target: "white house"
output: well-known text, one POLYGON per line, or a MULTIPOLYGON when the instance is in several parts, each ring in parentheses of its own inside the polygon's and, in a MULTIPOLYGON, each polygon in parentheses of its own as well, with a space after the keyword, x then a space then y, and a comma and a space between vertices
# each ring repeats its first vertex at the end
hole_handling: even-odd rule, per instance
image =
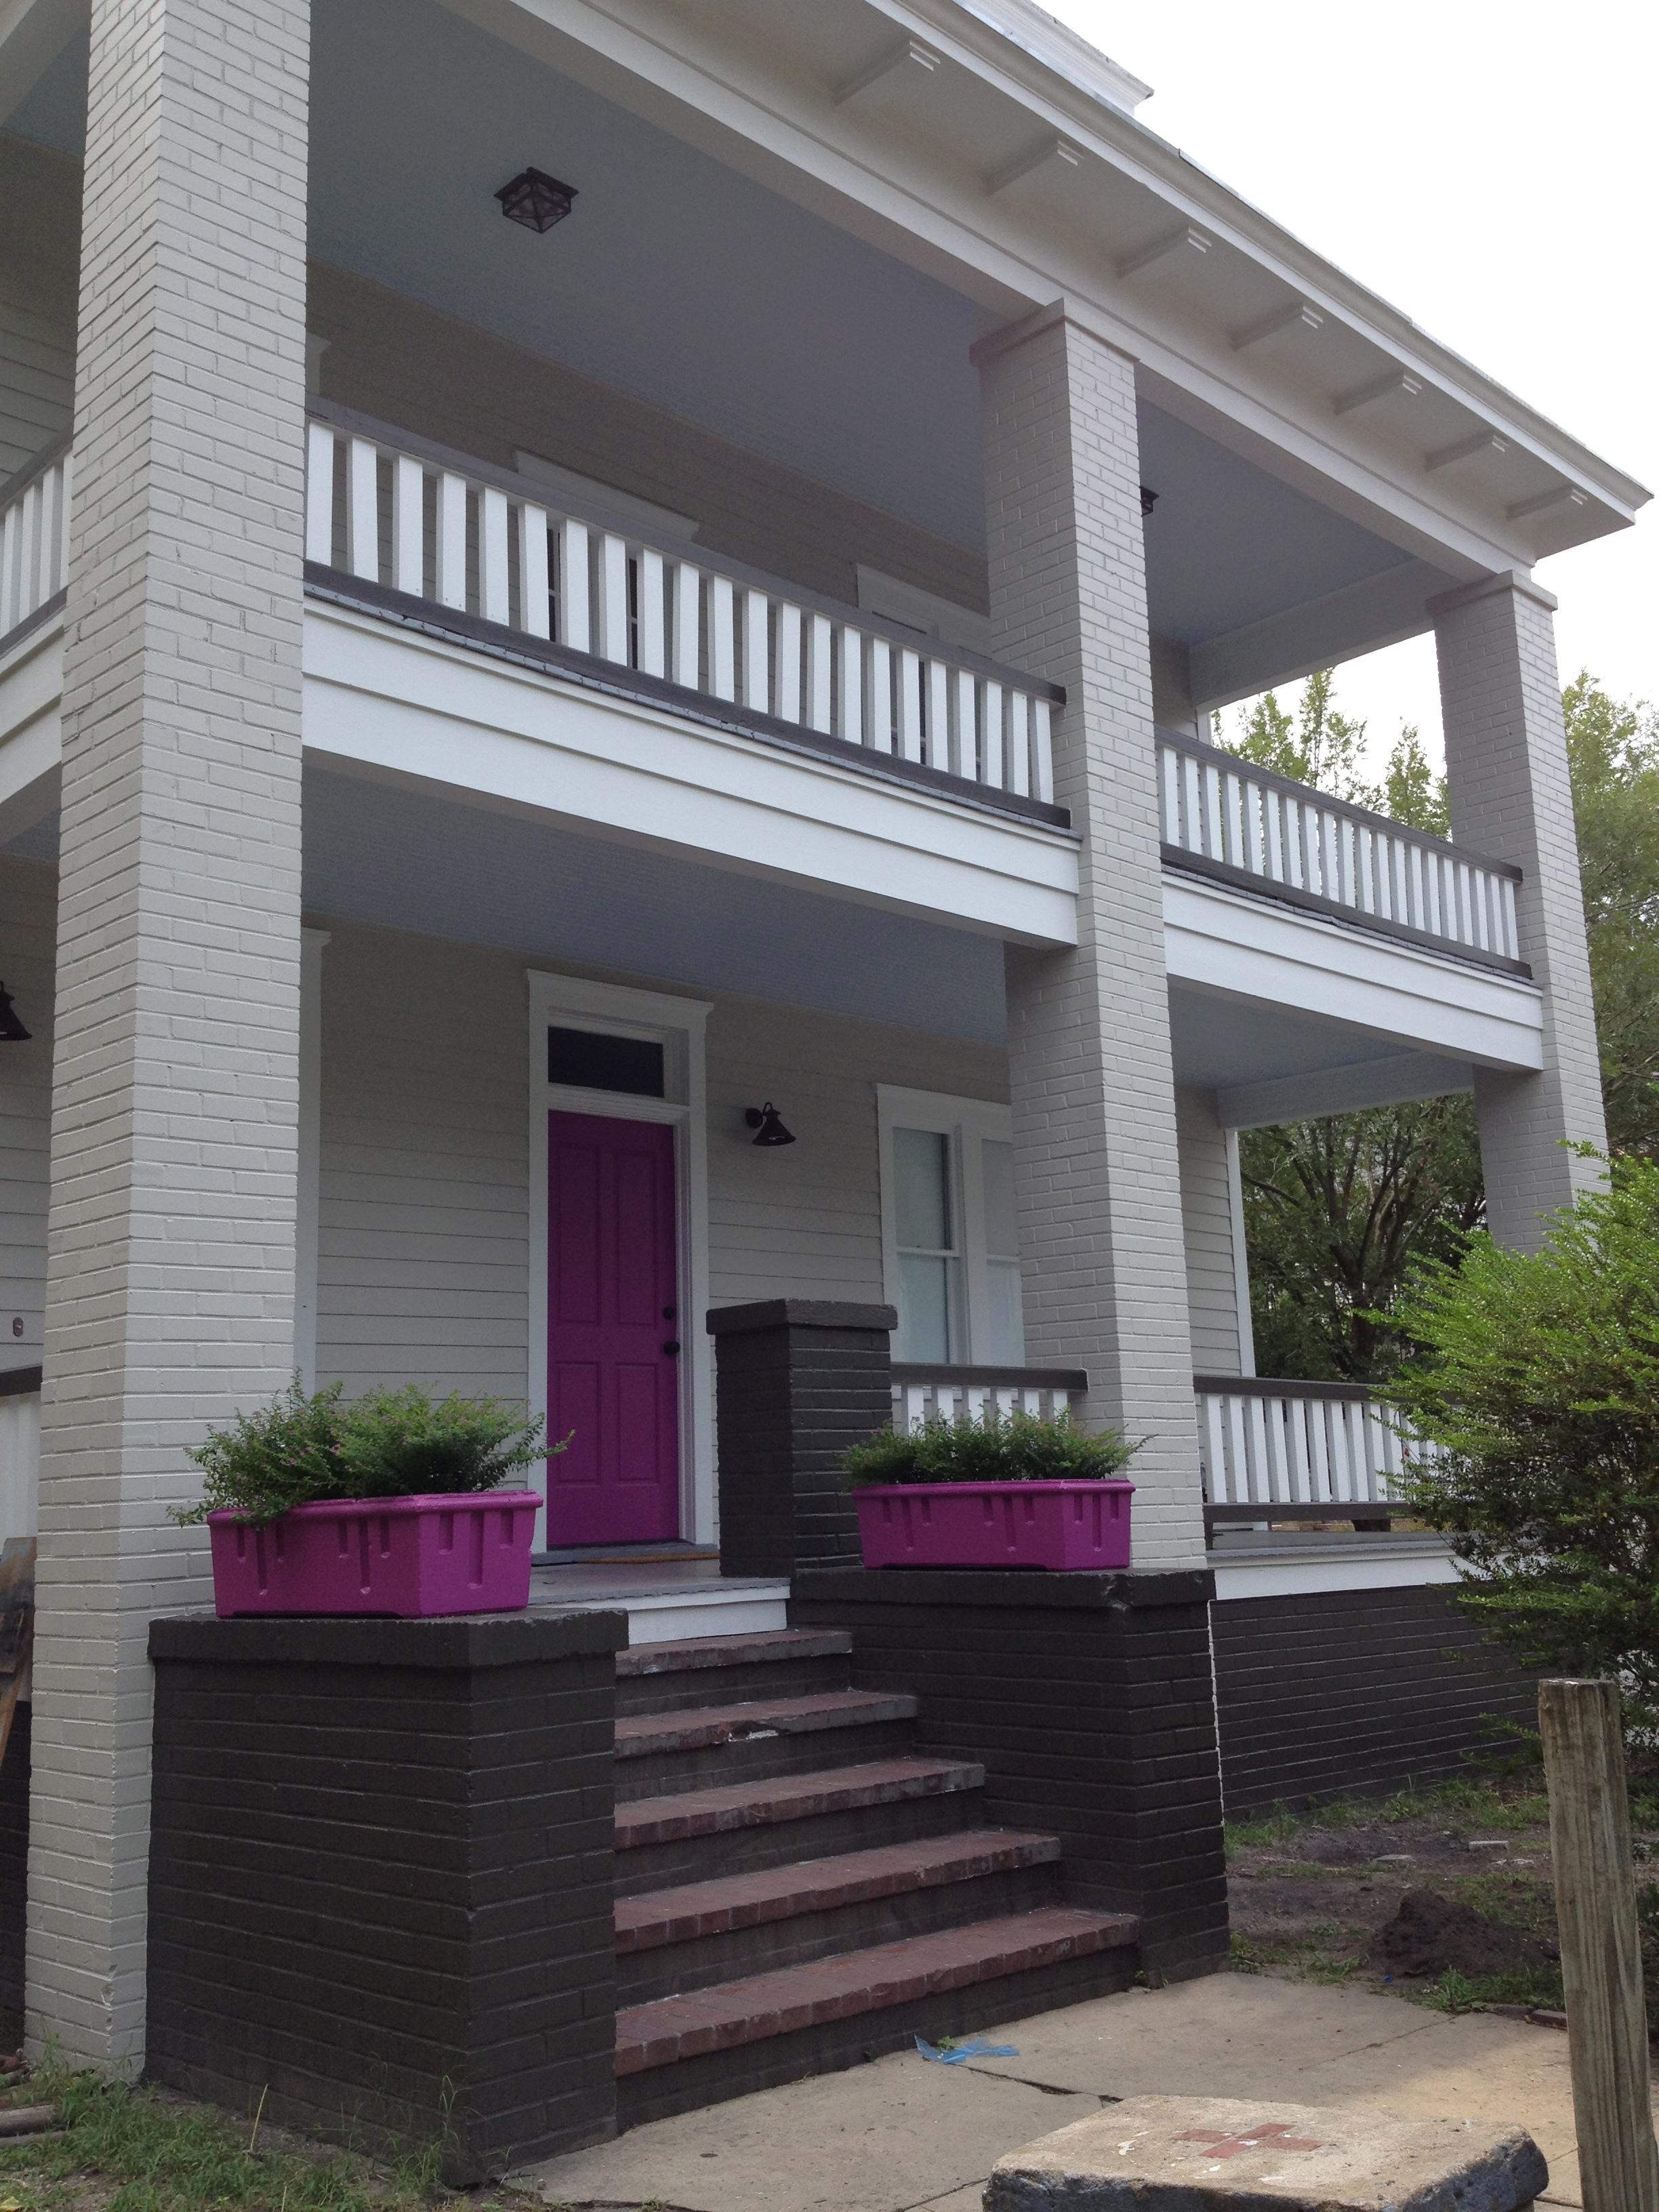
MULTIPOLYGON (((0 3, 0 973, 27 1037, 0 1043, 0 1361, 42 1368, 30 1971, 34 2027, 90 2059, 134 2064, 143 2049, 149 1618, 204 1596, 200 1534, 171 1526, 203 1426, 304 1375, 526 1396, 580 1441, 552 1466, 544 1542, 557 1554, 712 1545, 718 1480, 709 1307, 781 1297, 895 1304, 907 1406, 1023 1391, 1150 1438, 1136 1464, 1136 1569, 1204 1567, 1209 1505, 1373 1506, 1387 1498, 1381 1429, 1340 1395, 1255 1392, 1236 1159, 1240 1128, 1474 1087, 1495 1229, 1522 1244, 1589 1170, 1561 1142, 1603 1131, 1549 598, 1533 564, 1630 523, 1644 489, 1244 203, 1135 119, 1147 88, 1023 0, 98 0, 0 3), (1212 710, 1311 670, 1432 629, 1439 649, 1455 843, 1425 837, 1242 766, 1209 743, 1212 710)), ((1222 1601, 1446 1579, 1438 1550, 1384 1539, 1217 1552, 1222 1601)), ((0 1501, 15 1533, 33 1513, 21 1440, 0 1501)), ((749 1594, 746 1622, 781 1624, 784 1590, 749 1594)))

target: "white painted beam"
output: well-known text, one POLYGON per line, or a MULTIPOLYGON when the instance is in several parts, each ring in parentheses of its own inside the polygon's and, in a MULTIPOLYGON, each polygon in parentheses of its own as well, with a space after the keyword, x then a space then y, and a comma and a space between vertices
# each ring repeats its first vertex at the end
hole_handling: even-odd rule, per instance
POLYGON ((88 0, 0 0, 0 123, 10 116, 88 17, 88 0))
POLYGON ((1233 1129, 1279 1126, 1287 1122, 1444 1096, 1471 1089, 1474 1073, 1468 1062, 1425 1053, 1406 1052, 1340 1066, 1217 1090, 1216 1115, 1224 1127, 1233 1129))
POLYGON ((1221 706, 1429 630, 1433 625, 1425 603, 1445 586, 1437 580, 1444 572, 1410 559, 1375 576, 1189 647, 1189 684, 1195 706, 1200 711, 1221 706))

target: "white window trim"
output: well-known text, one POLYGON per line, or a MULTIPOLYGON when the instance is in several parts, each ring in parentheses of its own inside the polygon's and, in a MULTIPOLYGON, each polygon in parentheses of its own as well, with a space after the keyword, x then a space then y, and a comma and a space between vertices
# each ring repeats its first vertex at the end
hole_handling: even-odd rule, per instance
POLYGON ((856 565, 857 601, 860 609, 884 615, 943 641, 991 657, 992 631, 988 616, 860 562, 856 565))
MULTIPOLYGON (((528 984, 529 1262, 527 1402, 533 1414, 547 1413, 548 1240, 547 1114, 551 1110, 597 1114, 674 1128, 678 1206, 677 1300, 679 1309, 681 1534, 698 1543, 713 1542, 715 1527, 712 1342, 704 1324, 708 1305, 708 1188, 707 1147, 706 1026, 710 1003, 529 969, 528 984), (548 1083, 546 1030, 562 1024, 661 1042, 665 1048, 665 1099, 548 1083)), ((544 1510, 538 1515, 535 1547, 548 1547, 544 1510)))
POLYGON ((978 1352, 989 1334, 988 1286, 983 1271, 985 1215, 981 1164, 977 1146, 964 1141, 968 1137, 1012 1143, 1012 1109, 998 1103, 877 1085, 884 1280, 887 1302, 897 1308, 900 1287, 893 1133, 897 1127, 937 1132, 951 1137, 962 1219, 960 1243, 969 1342, 967 1357, 952 1361, 955 1365, 989 1364, 978 1352))
POLYGON ((295 1214, 295 1273, 293 1365, 305 1390, 316 1389, 319 1253, 323 953, 331 939, 328 932, 304 927, 301 931, 300 1015, 297 1067, 298 1103, 295 1214))
POLYGON ((515 449, 514 459, 517 471, 547 487, 588 501, 641 523, 649 532, 689 540, 696 538, 701 522, 655 502, 577 471, 526 449, 515 449))
POLYGON ((1224 1131, 1226 1167, 1240 1375, 1253 1377, 1256 1372, 1240 1151, 1240 1132, 1234 1127, 1224 1131))

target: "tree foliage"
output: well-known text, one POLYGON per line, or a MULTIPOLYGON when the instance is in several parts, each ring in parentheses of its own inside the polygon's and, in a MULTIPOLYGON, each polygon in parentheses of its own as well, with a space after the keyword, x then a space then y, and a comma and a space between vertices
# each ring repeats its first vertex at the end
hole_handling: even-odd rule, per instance
POLYGON ((1628 1717, 1651 1729, 1659 1720, 1659 1164, 1630 1156, 1610 1162, 1610 1178, 1555 1218, 1545 1248, 1525 1255, 1476 1235, 1459 1265, 1426 1261, 1395 1307, 1395 1322, 1418 1348, 1388 1393, 1415 1432, 1439 1449, 1414 1454, 1407 1490, 1413 1512, 1454 1537, 1465 1574, 1464 1602, 1531 1668, 1617 1676, 1626 1685, 1628 1717))
MULTIPOLYGON (((1399 1334, 1383 1320, 1417 1255, 1451 1258, 1484 1218, 1484 1195, 1472 1101, 1459 1096, 1247 1132, 1240 1139, 1257 1370, 1269 1375, 1366 1382, 1390 1371, 1400 1354, 1399 1334)), ((1413 726, 1404 726, 1376 784, 1363 776, 1366 726, 1336 707, 1330 670, 1310 676, 1294 715, 1271 692, 1255 703, 1232 746, 1259 764, 1432 834, 1445 835, 1448 798, 1413 726)))

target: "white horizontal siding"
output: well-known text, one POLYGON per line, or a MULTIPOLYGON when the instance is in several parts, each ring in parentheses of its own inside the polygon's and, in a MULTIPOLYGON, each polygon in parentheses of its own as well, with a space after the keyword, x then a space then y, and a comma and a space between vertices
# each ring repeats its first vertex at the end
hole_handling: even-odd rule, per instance
POLYGON ((1238 1374, 1242 1366, 1231 1199, 1228 1171, 1226 1133, 1218 1122, 1210 1093, 1178 1088, 1176 1096, 1177 1138, 1194 1363, 1198 1373, 1238 1374))

